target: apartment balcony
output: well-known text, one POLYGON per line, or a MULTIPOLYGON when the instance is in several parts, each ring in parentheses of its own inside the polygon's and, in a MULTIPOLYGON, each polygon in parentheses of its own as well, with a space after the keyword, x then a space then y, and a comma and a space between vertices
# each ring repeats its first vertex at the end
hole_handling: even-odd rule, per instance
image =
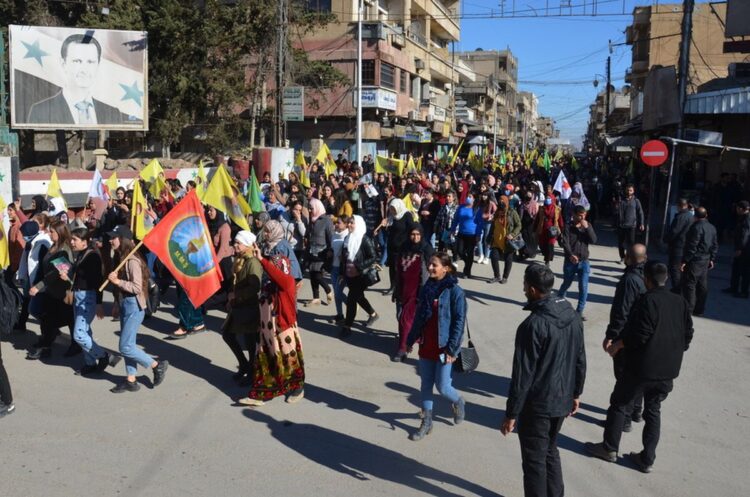
POLYGON ((460 33, 459 14, 458 10, 459 2, 448 2, 451 6, 447 6, 442 0, 431 0, 426 6, 432 27, 437 29, 438 32, 448 37, 452 40, 458 41, 460 38, 460 33))

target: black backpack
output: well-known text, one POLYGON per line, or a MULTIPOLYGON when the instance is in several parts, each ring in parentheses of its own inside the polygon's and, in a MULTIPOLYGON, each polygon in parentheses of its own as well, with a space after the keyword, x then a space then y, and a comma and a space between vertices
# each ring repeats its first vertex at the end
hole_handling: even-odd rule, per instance
POLYGON ((159 287, 153 279, 154 278, 149 278, 148 287, 148 292, 145 313, 145 317, 149 317, 157 312, 159 308, 160 304, 160 294, 159 287))
POLYGON ((17 288, 9 286, 1 276, 0 279, 0 334, 10 334, 18 322, 23 299, 21 294, 17 288))

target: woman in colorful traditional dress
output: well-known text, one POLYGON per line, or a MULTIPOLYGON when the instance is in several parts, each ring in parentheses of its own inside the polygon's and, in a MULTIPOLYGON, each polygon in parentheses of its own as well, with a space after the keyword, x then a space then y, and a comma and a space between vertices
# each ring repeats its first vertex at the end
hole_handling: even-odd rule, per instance
POLYGON ((260 406, 276 397, 286 396, 286 402, 293 403, 303 398, 305 374, 302 349, 297 322, 296 299, 296 284, 291 272, 291 265, 288 257, 277 255, 265 258, 261 249, 255 244, 254 256, 260 261, 267 278, 261 290, 260 303, 260 312, 261 316, 260 335, 252 370, 252 385, 247 397, 237 400, 240 405, 260 406))

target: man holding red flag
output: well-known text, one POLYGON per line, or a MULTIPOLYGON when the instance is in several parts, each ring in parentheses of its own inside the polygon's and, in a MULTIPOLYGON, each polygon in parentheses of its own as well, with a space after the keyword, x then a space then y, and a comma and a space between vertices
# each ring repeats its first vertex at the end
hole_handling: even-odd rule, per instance
POLYGON ((194 307, 198 308, 209 298, 220 289, 222 278, 214 248, 205 218, 203 207, 195 192, 191 191, 144 237, 143 244, 159 258, 185 292, 194 307))

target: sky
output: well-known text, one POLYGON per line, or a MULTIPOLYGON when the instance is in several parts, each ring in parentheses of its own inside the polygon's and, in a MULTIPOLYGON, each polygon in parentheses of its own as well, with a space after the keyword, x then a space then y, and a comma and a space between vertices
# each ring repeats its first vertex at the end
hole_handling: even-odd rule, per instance
MULTIPOLYGON (((509 16, 514 4, 517 15, 538 17, 515 18, 501 17, 500 0, 462 0, 461 39, 456 45, 456 51, 474 50, 480 48, 487 50, 509 48, 518 59, 519 91, 531 91, 539 97, 539 114, 556 119, 561 138, 568 139, 579 147, 589 119, 589 106, 604 87, 609 39, 613 44, 611 56, 611 75, 613 84, 619 89, 624 85, 624 75, 631 62, 631 47, 625 44, 624 30, 632 21, 632 11, 635 6, 657 3, 645 0, 598 0, 597 16, 575 17, 544 17, 546 4, 550 6, 548 13, 560 13, 560 4, 572 4, 574 13, 582 13, 586 3, 586 13, 591 12, 593 0, 505 0, 505 16, 509 16), (592 84, 595 78, 601 81, 596 89, 592 84), (566 81, 574 84, 559 84, 566 81)), ((665 3, 681 3, 681 0, 673 0, 665 3)))

